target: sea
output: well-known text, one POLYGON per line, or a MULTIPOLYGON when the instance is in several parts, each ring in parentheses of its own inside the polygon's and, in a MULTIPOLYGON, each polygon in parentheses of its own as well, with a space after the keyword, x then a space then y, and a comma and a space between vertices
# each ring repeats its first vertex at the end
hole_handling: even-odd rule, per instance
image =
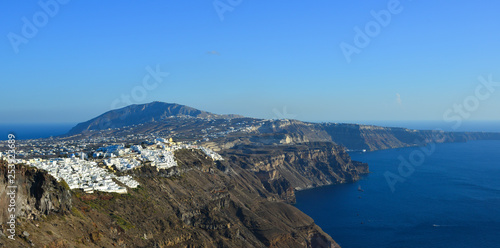
POLYGON ((296 192, 297 202, 295 206, 313 218, 319 226, 344 248, 387 247, 392 248, 455 247, 500 247, 500 141, 471 141, 464 143, 450 143, 429 145, 425 147, 404 148, 351 154, 352 159, 368 163, 371 172, 356 183, 328 186, 296 192))
POLYGON ((76 125, 75 123, 21 123, 19 124, 15 123, 13 124, 0 124, 0 140, 8 140, 8 135, 12 133, 16 136, 16 139, 22 140, 29 139, 48 138, 66 134, 70 129, 76 125))

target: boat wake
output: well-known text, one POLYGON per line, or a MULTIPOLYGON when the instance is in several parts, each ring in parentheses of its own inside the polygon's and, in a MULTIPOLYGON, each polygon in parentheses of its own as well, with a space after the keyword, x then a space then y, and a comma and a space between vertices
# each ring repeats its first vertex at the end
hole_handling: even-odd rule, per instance
POLYGON ((443 225, 433 224, 433 227, 451 227, 454 225, 443 225))

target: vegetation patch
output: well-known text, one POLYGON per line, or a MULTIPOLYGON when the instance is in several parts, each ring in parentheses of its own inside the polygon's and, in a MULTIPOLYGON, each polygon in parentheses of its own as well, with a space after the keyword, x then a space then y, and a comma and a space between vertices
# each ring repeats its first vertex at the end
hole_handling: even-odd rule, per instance
POLYGON ((73 215, 82 219, 84 219, 84 217, 82 213, 75 207, 73 207, 72 206, 71 211, 73 214, 73 215))
POLYGON ((58 183, 66 189, 66 190, 70 190, 70 188, 68 184, 62 179, 60 179, 62 180, 58 183))
POLYGON ((132 228, 134 228, 134 226, 121 217, 115 214, 111 213, 110 215, 117 223, 123 230, 128 230, 132 228))

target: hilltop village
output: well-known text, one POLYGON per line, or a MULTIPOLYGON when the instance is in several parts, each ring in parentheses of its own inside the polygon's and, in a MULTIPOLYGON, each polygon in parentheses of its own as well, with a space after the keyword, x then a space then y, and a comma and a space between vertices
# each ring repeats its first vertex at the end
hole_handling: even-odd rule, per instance
POLYGON ((116 176, 114 172, 118 171, 122 172, 139 167, 147 163, 155 167, 159 170, 178 166, 173 152, 180 149, 200 149, 205 155, 213 160, 223 160, 223 158, 217 153, 208 148, 196 145, 179 143, 173 142, 172 139, 157 138, 150 142, 143 142, 140 144, 129 146, 123 144, 119 144, 96 148, 94 152, 76 152, 71 154, 65 158, 39 158, 17 159, 16 162, 21 163, 41 169, 45 170, 51 175, 59 181, 64 180, 70 189, 81 189, 85 192, 90 193, 96 191, 122 193, 127 193, 127 188, 135 188, 140 184, 129 175, 123 176, 116 176))

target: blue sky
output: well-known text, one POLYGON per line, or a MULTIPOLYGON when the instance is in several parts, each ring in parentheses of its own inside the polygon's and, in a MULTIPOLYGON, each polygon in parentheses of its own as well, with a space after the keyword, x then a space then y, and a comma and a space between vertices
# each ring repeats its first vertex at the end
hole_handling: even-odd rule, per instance
MULTIPOLYGON (((477 77, 492 75, 493 82, 500 82, 500 34, 498 30, 500 1, 484 1, 373 1, 319 0, 312 2, 295 0, 277 1, 219 0, 220 6, 229 6, 233 10, 224 12, 222 21, 212 1, 135 1, 131 2, 66 0, 66 4, 49 5, 50 14, 36 1, 2 1, 0 18, 1 84, 0 123, 57 122, 78 122, 85 121, 124 103, 122 96, 144 94, 127 102, 142 103, 154 101, 174 102, 217 113, 232 113, 263 118, 293 117, 307 121, 340 121, 434 120, 453 119, 460 114, 453 109, 455 104, 469 104, 466 120, 500 120, 500 86, 494 86, 492 92, 483 87, 481 100, 476 97, 476 88, 482 85, 477 77), (340 47, 341 42, 355 46, 355 26, 363 30, 377 20, 370 12, 387 13, 393 5, 398 5, 399 12, 390 14, 391 18, 385 26, 378 23, 379 30, 372 30, 369 44, 350 56, 349 64, 340 47), (168 75, 153 89, 145 90, 141 82, 148 73, 147 66, 156 70, 157 66, 168 75), (39 30, 23 36, 24 17, 39 30), (27 43, 12 44, 13 35, 24 38, 27 43)), ((54 3, 55 0, 41 0, 40 3, 54 3)))

